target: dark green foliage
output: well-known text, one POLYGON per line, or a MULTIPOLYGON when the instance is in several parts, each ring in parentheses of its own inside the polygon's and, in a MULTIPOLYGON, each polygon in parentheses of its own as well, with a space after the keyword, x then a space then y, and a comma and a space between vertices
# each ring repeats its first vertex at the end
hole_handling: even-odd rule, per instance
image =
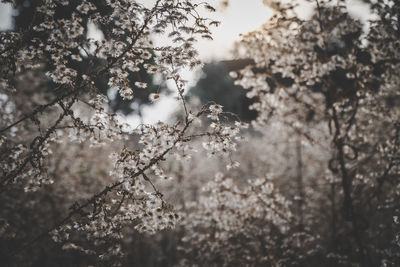
POLYGON ((255 119, 258 113, 249 109, 249 106, 254 102, 246 97, 246 91, 241 86, 235 85, 232 77, 230 77, 229 72, 239 69, 247 65, 248 60, 232 60, 230 61, 213 62, 206 64, 203 69, 204 74, 198 82, 195 87, 190 89, 190 95, 198 96, 202 104, 212 101, 221 104, 226 112, 232 112, 236 114, 244 121, 250 121, 255 119))

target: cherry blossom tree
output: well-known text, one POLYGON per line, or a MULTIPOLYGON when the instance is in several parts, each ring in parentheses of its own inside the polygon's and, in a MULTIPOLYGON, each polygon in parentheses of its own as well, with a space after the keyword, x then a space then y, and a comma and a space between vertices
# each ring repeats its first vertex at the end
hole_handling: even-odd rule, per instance
MULTIPOLYGON (((128 226, 138 232, 154 232, 173 227, 180 219, 172 205, 167 203, 156 186, 156 179, 164 181, 170 178, 164 171, 162 162, 174 155, 181 159, 192 153, 189 145, 192 139, 207 137, 204 149, 211 154, 226 154, 235 149, 235 138, 239 133, 234 125, 223 125, 224 114, 220 105, 210 104, 193 111, 188 108, 183 96, 187 82, 180 77, 180 70, 186 67, 192 68, 202 63, 196 57, 197 53, 193 46, 198 38, 211 39, 209 27, 219 23, 198 15, 207 11, 214 11, 213 7, 204 2, 172 0, 156 0, 150 7, 138 1, 112 0, 102 3, 94 1, 60 1, 44 0, 31 2, 34 13, 32 20, 26 28, 17 32, 10 31, 0 32, 1 92, 0 112, 1 156, 0 160, 2 205, 1 211, 4 261, 15 264, 20 256, 41 240, 50 237, 64 250, 73 249, 102 260, 108 260, 117 266, 123 253, 120 243, 128 226), (156 73, 175 84, 177 97, 182 105, 183 119, 170 125, 162 122, 152 125, 144 125, 132 130, 118 115, 111 112, 108 105, 109 100, 96 86, 100 79, 107 78, 109 87, 115 89, 123 99, 133 99, 137 90, 146 90, 147 84, 140 80, 132 81, 128 76, 144 69, 149 74, 156 73), (18 216, 28 216, 17 212, 30 199, 32 208, 42 205, 42 190, 54 190, 63 194, 59 199, 68 200, 57 213, 61 213, 51 226, 37 218, 31 221, 43 222, 42 233, 29 233, 29 228, 18 232, 18 216), (90 186, 83 186, 75 179, 77 159, 90 160, 77 154, 81 150, 93 150, 99 153, 109 153, 110 159, 96 155, 91 161, 106 161, 101 169, 104 173, 93 173, 88 176, 98 178, 89 181, 90 186), (214 121, 212 128, 202 135, 191 134, 192 124, 204 116, 214 121), (113 30, 99 40, 88 37, 86 33, 86 22, 113 30), (160 47, 154 45, 152 39, 159 35, 169 38, 171 45, 160 47), (83 69, 77 62, 88 61, 87 68, 83 69), (27 196, 18 196, 17 202, 12 199, 25 191, 27 196), (12 245, 6 248, 5 244, 11 240, 12 245), (62 167, 67 168, 64 172, 58 172, 62 167)), ((157 93, 151 93, 150 100, 155 101, 161 96, 157 93)), ((46 194, 54 205, 53 194, 46 194)))
MULTIPOLYGON (((399 61, 399 7, 396 1, 381 2, 370 5, 374 20, 364 25, 349 14, 344 1, 315 1, 315 14, 309 19, 302 19, 296 14, 296 2, 264 1, 277 11, 262 29, 247 34, 239 45, 245 56, 254 60, 254 64, 249 65, 238 73, 231 74, 238 78, 237 83, 248 89, 248 97, 258 99, 252 107, 260 113, 253 126, 262 128, 278 124, 305 143, 315 147, 329 143, 330 147, 326 148, 331 155, 327 165, 327 174, 313 179, 324 180, 331 185, 321 189, 330 197, 330 244, 325 246, 326 253, 334 260, 333 264, 358 264, 362 266, 376 266, 380 264, 393 264, 382 251, 390 246, 391 236, 394 232, 392 216, 398 212, 394 204, 398 199, 397 187, 398 183, 399 127, 398 93, 399 79, 398 67, 399 61)), ((308 199, 302 199, 304 204, 301 213, 307 213, 308 199)), ((320 224, 307 226, 322 230, 319 234, 323 236, 324 228, 320 224)), ((298 187, 300 196, 305 194, 298 187)))

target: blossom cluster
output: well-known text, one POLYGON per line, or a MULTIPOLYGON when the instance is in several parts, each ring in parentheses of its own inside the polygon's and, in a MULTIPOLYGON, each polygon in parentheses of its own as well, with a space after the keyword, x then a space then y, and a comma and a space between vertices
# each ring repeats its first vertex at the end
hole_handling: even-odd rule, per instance
POLYGON ((194 264, 209 265, 217 262, 223 266, 229 266, 234 264, 253 265, 272 265, 284 260, 284 254, 281 258, 277 257, 277 249, 285 243, 289 246, 290 240, 281 240, 279 236, 286 236, 291 230, 291 224, 294 216, 291 211, 291 204, 274 186, 268 179, 264 178, 250 180, 244 187, 238 187, 232 179, 226 177, 221 173, 217 173, 214 179, 205 185, 199 201, 191 203, 187 208, 188 212, 184 217, 184 222, 186 233, 182 240, 181 250, 186 255, 180 264, 184 266, 194 264), (264 252, 257 255, 257 251, 264 252))

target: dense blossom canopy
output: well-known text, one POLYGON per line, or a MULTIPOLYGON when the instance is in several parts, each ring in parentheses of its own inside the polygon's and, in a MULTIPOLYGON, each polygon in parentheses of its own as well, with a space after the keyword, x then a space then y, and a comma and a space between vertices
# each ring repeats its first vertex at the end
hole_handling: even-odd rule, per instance
MULTIPOLYGON (((212 39, 210 28, 220 23, 201 16, 216 10, 206 2, 183 0, 156 0, 144 3, 130 0, 82 1, 41 0, 25 2, 34 10, 30 22, 14 31, 0 31, 0 260, 7 266, 91 266, 162 266, 397 266, 400 262, 398 226, 400 135, 400 3, 396 1, 366 1, 372 20, 363 23, 349 13, 345 1, 310 1, 315 9, 309 18, 298 15, 297 1, 263 1, 274 10, 274 14, 260 29, 244 34, 237 46, 237 52, 249 65, 230 73, 236 84, 243 87, 257 116, 249 125, 214 101, 202 106, 186 99, 187 82, 181 77, 181 70, 201 66, 194 44, 199 38, 212 39), (157 102, 167 81, 172 84, 181 108, 174 121, 132 127, 124 122, 124 117, 113 112, 113 97, 102 89, 104 85, 126 101, 145 95, 149 102, 157 102), (88 25, 94 25, 103 35, 96 40, 88 35, 88 25), (157 91, 150 91, 149 76, 161 80, 157 91), (154 46, 154 38, 166 38, 170 45, 154 46)), ((25 6, 16 0, 15 6, 25 6)))
MULTIPOLYGON (((30 1, 34 15, 28 27, 22 31, 1 33, 0 51, 1 75, 1 191, 6 199, 10 197, 4 192, 21 188, 26 192, 46 190, 45 185, 56 183, 60 179, 73 187, 73 191, 79 190, 79 185, 72 181, 64 181, 70 177, 59 174, 52 161, 53 156, 64 162, 63 156, 73 156, 71 148, 80 144, 90 144, 80 148, 108 146, 121 139, 111 156, 109 177, 102 181, 103 187, 88 197, 80 196, 71 203, 67 215, 48 229, 55 242, 62 242, 62 249, 74 249, 106 259, 123 254, 119 243, 112 240, 122 240, 124 226, 130 225, 139 232, 154 232, 174 226, 179 218, 173 207, 164 200, 153 179, 169 180, 160 163, 170 155, 176 154, 178 159, 183 159, 192 153, 189 144, 193 138, 207 137, 204 148, 211 154, 226 154, 235 149, 234 138, 239 134, 235 126, 221 125, 222 105, 203 106, 196 112, 189 110, 183 97, 186 82, 180 76, 179 72, 184 67, 193 67, 200 64, 193 45, 197 38, 211 38, 209 26, 218 23, 198 15, 201 9, 213 12, 214 8, 206 3, 188 1, 158 0, 149 8, 138 1, 30 1), (175 83, 178 97, 182 103, 184 119, 171 125, 161 122, 132 129, 115 114, 110 113, 107 103, 109 99, 99 91, 96 85, 99 79, 108 78, 108 87, 115 88, 123 99, 131 100, 135 95, 134 87, 138 90, 146 90, 147 84, 140 80, 132 81, 128 78, 131 73, 138 72, 141 68, 175 83), (205 115, 215 121, 212 128, 201 136, 191 135, 191 125, 205 115), (96 40, 86 36, 87 22, 113 31, 106 33, 102 39, 96 40), (172 41, 170 46, 156 47, 151 40, 158 35, 164 35, 172 41), (88 66, 84 69, 75 62, 88 61, 88 66), (136 140, 135 145, 122 145, 126 140, 136 140), (62 147, 66 142, 70 143, 73 147, 62 147)), ((6 218, 15 211, 11 207, 2 209, 7 231, 15 231, 6 218)), ((26 247, 18 245, 6 254, 18 253, 26 247)), ((149 95, 151 101, 156 101, 160 94, 153 93, 149 95)))

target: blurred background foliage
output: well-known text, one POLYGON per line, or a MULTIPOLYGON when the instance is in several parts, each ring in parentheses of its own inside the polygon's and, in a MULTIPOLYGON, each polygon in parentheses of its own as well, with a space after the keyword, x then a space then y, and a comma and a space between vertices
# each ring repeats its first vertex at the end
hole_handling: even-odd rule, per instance
POLYGON ((224 111, 235 113, 243 121, 248 122, 255 119, 257 115, 257 112, 249 109, 249 106, 255 102, 255 99, 250 99, 246 97, 246 91, 240 86, 234 84, 234 79, 228 74, 231 72, 240 70, 252 62, 252 60, 244 59, 238 59, 234 60, 229 60, 209 63, 205 64, 202 70, 203 73, 196 85, 189 90, 189 97, 194 96, 198 97, 202 105, 212 101, 221 105, 224 107, 224 111))

